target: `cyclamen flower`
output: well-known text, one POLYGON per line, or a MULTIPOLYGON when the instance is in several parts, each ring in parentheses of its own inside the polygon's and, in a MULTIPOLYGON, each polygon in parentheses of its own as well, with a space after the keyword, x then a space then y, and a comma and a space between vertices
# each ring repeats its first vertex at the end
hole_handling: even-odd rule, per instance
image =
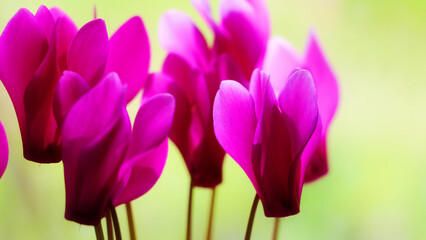
POLYGON ((308 162, 301 157, 307 143, 311 138, 317 126, 321 126, 318 116, 317 97, 315 86, 310 73, 305 70, 295 70, 289 77, 286 84, 276 97, 269 78, 265 73, 255 70, 250 83, 250 92, 236 81, 223 81, 216 96, 213 110, 214 126, 216 137, 223 148, 243 169, 251 181, 263 205, 266 217, 283 217, 299 213, 300 198, 306 169, 308 162))
MULTIPOLYGON (((9 22, 0 38, 0 77, 10 96, 16 112, 21 132, 25 158, 32 161, 42 163, 52 163, 61 161, 60 144, 61 135, 52 110, 52 104, 57 82, 64 70, 73 70, 85 78, 90 86, 94 86, 103 76, 112 71, 117 72, 124 83, 129 85, 126 100, 130 101, 140 89, 147 75, 149 60, 149 50, 148 39, 142 21, 139 17, 134 17, 124 24, 109 40, 103 20, 97 19, 85 25, 78 31, 73 22, 60 10, 56 8, 50 10, 41 5, 36 14, 34 15, 26 9, 20 9, 9 22)), ((61 123, 61 119, 56 119, 61 123)))
POLYGON ((7 139, 3 125, 0 122, 0 178, 2 177, 4 173, 7 166, 8 161, 8 157, 9 153, 7 139))
POLYGON ((308 144, 307 149, 301 158, 311 158, 305 178, 305 182, 313 181, 323 176, 328 172, 327 157, 327 150, 326 143, 328 130, 333 117, 336 111, 339 99, 339 93, 337 79, 321 48, 314 31, 310 31, 304 56, 300 56, 291 44, 284 39, 277 37, 273 38, 269 41, 264 63, 263 70, 271 74, 271 82, 275 90, 280 89, 286 84, 286 78, 294 68, 299 67, 309 70, 312 75, 317 91, 318 97, 318 106, 319 112, 322 122, 322 130, 317 130, 320 140, 319 146, 314 143, 308 144))
POLYGON ((62 125, 62 151, 65 177, 66 199, 66 219, 89 225, 97 225, 109 207, 114 206, 131 201, 146 193, 155 184, 162 172, 167 156, 167 137, 171 125, 174 112, 174 100, 172 96, 165 94, 155 96, 147 101, 139 108, 132 131, 125 104, 126 88, 121 82, 117 74, 112 73, 104 77, 97 85, 90 89, 86 81, 75 73, 66 72, 60 80, 61 86, 68 86, 72 91, 59 91, 56 97, 57 105, 71 105, 62 125), (72 104, 74 98, 76 103, 72 104))
POLYGON ((159 42, 168 53, 161 73, 153 74, 143 96, 150 96, 157 93, 165 92, 173 94, 177 104, 175 117, 170 136, 180 151, 189 170, 193 184, 197 186, 213 188, 222 181, 222 166, 225 153, 217 141, 213 129, 212 109, 214 97, 222 80, 227 79, 236 79, 248 87, 248 79, 255 66, 259 66, 264 54, 269 33, 269 22, 263 1, 223 1, 220 6, 221 18, 220 23, 216 23, 211 16, 210 7, 208 1, 193 1, 194 4, 210 25, 215 35, 215 41, 211 49, 207 44, 206 40, 190 18, 185 13, 175 10, 166 12, 161 19, 159 25, 159 42))

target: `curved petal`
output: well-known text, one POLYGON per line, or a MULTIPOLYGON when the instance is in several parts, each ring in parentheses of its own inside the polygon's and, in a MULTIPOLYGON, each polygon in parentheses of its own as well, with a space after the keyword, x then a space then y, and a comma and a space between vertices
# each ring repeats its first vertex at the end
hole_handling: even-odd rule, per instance
POLYGON ((305 70, 296 70, 289 78, 286 85, 279 96, 279 103, 281 110, 285 116, 286 122, 289 128, 290 134, 292 141, 292 148, 293 158, 299 155, 311 137, 314 131, 318 121, 318 117, 317 96, 315 86, 311 76, 309 72, 305 70))
POLYGON ((90 90, 90 87, 86 81, 78 74, 74 72, 65 70, 57 85, 54 98, 53 107, 53 111, 56 121, 61 128, 63 122, 72 106, 88 91, 90 90))
POLYGON ((168 94, 158 94, 147 101, 140 107, 135 120, 134 127, 130 144, 127 155, 127 158, 131 158, 159 145, 169 133, 173 120, 175 105, 175 101, 172 95, 168 94))
POLYGON ((274 37, 269 40, 263 64, 263 71, 269 73, 271 77, 271 83, 274 89, 275 95, 276 93, 277 97, 284 87, 291 72, 296 68, 301 66, 301 60, 296 50, 286 39, 279 37, 274 37))
POLYGON ((67 69, 68 69, 67 64, 67 54, 71 43, 73 39, 77 32, 77 28, 73 22, 69 17, 65 15, 61 15, 56 22, 55 28, 56 40, 56 56, 58 65, 61 73, 62 72, 67 69))
POLYGON ((265 72, 258 70, 260 69, 255 69, 253 72, 250 82, 250 86, 249 90, 254 100, 255 106, 256 115, 258 119, 260 119, 262 110, 264 105, 265 96, 265 92, 270 83, 270 77, 265 72))
POLYGON ((38 10, 36 14, 35 13, 35 18, 38 23, 43 30, 47 39, 50 41, 51 40, 55 24, 55 21, 53 16, 47 7, 43 5, 41 5, 38 10))
POLYGON ((314 80, 318 95, 318 107, 323 123, 323 133, 327 132, 329 125, 336 111, 339 99, 339 93, 337 79, 326 59, 321 49, 315 33, 312 29, 308 38, 307 48, 306 48, 303 67, 311 72, 313 80, 314 80))
POLYGON ((121 204, 129 202, 140 197, 150 190, 155 184, 161 175, 161 174, 166 162, 168 149, 168 139, 166 138, 157 146, 144 153, 135 156, 123 164, 120 170, 119 177, 121 184, 125 186, 124 190, 120 193, 114 201, 114 205, 117 206, 121 204))
POLYGON ((126 96, 126 101, 129 102, 133 99, 145 83, 148 73, 150 57, 150 47, 147 33, 142 20, 140 17, 134 17, 130 19, 117 30, 111 38, 109 42, 109 51, 107 64, 105 69, 105 73, 113 72, 117 72, 123 84, 128 84, 126 96))
POLYGON ((207 65, 209 54, 207 44, 202 34, 189 17, 183 12, 175 10, 170 10, 163 14, 160 20, 158 30, 160 45, 169 53, 174 53, 182 57, 193 67, 203 67, 207 65))
POLYGON ((26 9, 20 9, 12 18, 8 23, 3 32, 0 38, 0 77, 13 103, 18 119, 22 137, 24 143, 26 140, 26 131, 24 103, 24 93, 28 84, 39 67, 48 51, 48 42, 43 31, 39 26, 33 15, 26 9))
POLYGON ((6 134, 4 128, 2 124, 0 122, 0 179, 4 173, 7 166, 8 160, 9 152, 6 134))
POLYGON ((241 167, 246 173, 255 186, 256 182, 251 161, 252 147, 257 121, 256 118, 254 106, 254 102, 249 92, 241 85, 234 81, 227 80, 222 82, 219 90, 216 96, 213 107, 213 120, 214 130, 217 140, 223 148, 241 167))
POLYGON ((224 53, 219 56, 216 61, 216 70, 219 74, 219 79, 222 80, 234 80, 238 82, 244 86, 248 88, 249 82, 248 84, 248 79, 245 78, 241 70, 237 64, 235 62, 228 54, 224 53))
POLYGON ((86 24, 79 30, 69 46, 67 57, 67 68, 78 73, 88 82, 90 86, 94 86, 100 79, 103 75, 108 55, 108 37, 105 22, 101 19, 96 19, 86 24))
POLYGON ((319 114, 318 118, 318 122, 312 136, 309 140, 305 147, 301 156, 301 171, 300 194, 302 189, 303 183, 306 183, 315 180, 316 176, 321 176, 326 173, 328 169, 325 169, 325 173, 323 167, 327 167, 327 163, 322 161, 324 158, 313 157, 318 154, 317 152, 320 147, 322 136, 322 124, 321 119, 319 114))

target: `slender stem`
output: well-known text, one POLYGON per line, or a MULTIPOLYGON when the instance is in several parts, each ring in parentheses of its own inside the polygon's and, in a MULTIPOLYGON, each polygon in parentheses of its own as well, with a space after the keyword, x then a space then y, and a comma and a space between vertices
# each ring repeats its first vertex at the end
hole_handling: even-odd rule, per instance
POLYGON ((110 211, 107 211, 106 216, 107 232, 108 240, 112 240, 114 239, 113 232, 113 226, 112 222, 111 215, 110 211))
POLYGON ((128 203, 124 204, 126 205, 126 209, 128 221, 130 235, 130 239, 132 240, 136 240, 136 236, 134 224, 132 209, 131 204, 129 201, 128 203))
POLYGON ((210 212, 208 224, 207 236, 206 237, 207 240, 211 240, 212 230, 213 220, 214 206, 215 200, 215 196, 216 188, 213 188, 212 191, 211 199, 210 212))
POLYGON ((116 240, 120 240, 122 239, 121 234, 121 232, 117 215, 116 211, 114 206, 111 206, 110 209, 113 223, 114 227, 116 240))
POLYGON ((250 214, 250 215, 247 226, 245 238, 243 239, 247 240, 250 240, 251 236, 252 229, 255 215, 257 207, 259 200, 259 196, 256 194, 254 199, 250 214))
POLYGON ((273 233, 272 236, 272 240, 276 240, 278 236, 280 222, 280 218, 275 218, 274 223, 273 233))
POLYGON ((187 231, 186 238, 187 240, 191 240, 191 222, 192 206, 193 190, 194 186, 192 181, 192 179, 190 183, 189 196, 188 205, 187 222, 187 231))
POLYGON ((101 221, 98 225, 94 226, 96 235, 96 239, 99 240, 104 240, 104 237, 102 228, 101 221))

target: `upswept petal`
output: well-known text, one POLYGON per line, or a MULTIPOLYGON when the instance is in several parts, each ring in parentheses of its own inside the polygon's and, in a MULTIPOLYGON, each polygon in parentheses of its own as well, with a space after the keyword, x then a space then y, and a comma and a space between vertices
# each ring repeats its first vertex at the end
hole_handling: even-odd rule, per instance
POLYGON ((0 178, 2 177, 4 173, 7 166, 9 153, 8 144, 6 134, 3 126, 0 122, 0 178))
POLYGON ((193 67, 205 67, 209 58, 209 50, 206 41, 201 33, 189 16, 182 12, 177 10, 170 10, 164 13, 159 22, 158 33, 160 45, 169 53, 174 53, 182 57, 193 67))
POLYGON ((138 198, 143 195, 151 189, 160 177, 166 162, 168 149, 168 140, 166 137, 161 144, 141 154, 135 156, 131 159, 123 163, 119 173, 120 184, 125 187, 119 195, 117 195, 114 201, 114 205, 117 206, 121 204, 126 203, 138 198))
POLYGON ((214 130, 217 140, 223 148, 241 167, 246 173, 255 186, 256 182, 251 161, 252 155, 252 146, 257 122, 255 112, 255 108, 253 99, 248 91, 241 85, 234 81, 227 80, 222 82, 215 98, 213 109, 213 120, 214 130))
POLYGON ((292 154, 293 158, 297 158, 311 137, 314 131, 318 121, 318 117, 317 96, 314 82, 313 82, 312 77, 308 71, 299 69, 293 72, 287 81, 286 85, 279 95, 279 105, 285 117, 286 123, 289 129, 290 135, 292 142, 292 154))
POLYGON ((318 122, 315 128, 314 132, 305 147, 301 156, 301 168, 300 189, 300 193, 301 195, 303 184, 312 181, 312 177, 321 176, 323 175, 318 173, 320 173, 323 167, 327 167, 327 162, 321 162, 321 160, 312 156, 316 155, 321 141, 322 135, 322 124, 320 115, 318 115, 318 122))
POLYGON ((108 36, 105 23, 102 19, 96 19, 86 24, 79 30, 70 44, 67 56, 67 68, 78 73, 93 87, 101 78, 104 72, 108 54, 108 36))
POLYGON ((222 21, 220 28, 226 40, 224 43, 226 49, 221 50, 229 53, 231 57, 235 60, 240 67, 246 79, 249 79, 253 70, 262 61, 266 46, 267 38, 261 33, 257 27, 257 20, 255 10, 246 0, 233 0, 231 1, 223 1, 220 5, 220 13, 222 21))
POLYGON ((43 5, 41 5, 38 10, 36 14, 35 13, 35 18, 41 28, 44 31, 45 35, 49 42, 51 41, 54 28, 55 24, 55 20, 53 16, 47 7, 43 5))
POLYGON ((296 50, 286 39, 279 37, 274 37, 269 40, 263 64, 263 71, 269 73, 271 77, 271 83, 274 89, 276 95, 277 97, 284 87, 286 83, 290 73, 296 68, 301 66, 302 61, 299 56, 296 50))
POLYGON ((265 92, 267 88, 270 83, 270 76, 264 72, 259 70, 260 69, 255 69, 253 72, 250 82, 250 85, 249 90, 254 100, 255 106, 256 115, 257 119, 261 119, 261 113, 264 106, 265 94, 265 92))
POLYGON ((56 40, 56 55, 57 63, 61 72, 68 69, 67 64, 67 54, 71 43, 73 39, 77 32, 77 28, 73 22, 68 16, 64 15, 60 15, 60 16, 56 22, 55 28, 56 40))
POLYGON ((311 159, 307 167, 304 182, 306 183, 314 181, 328 173, 327 153, 326 144, 326 134, 325 136, 323 135, 316 150, 311 158, 311 159))
POLYGON ((70 71, 64 71, 62 77, 60 78, 56 87, 53 104, 53 112, 56 120, 59 127, 61 127, 63 122, 72 106, 88 91, 90 90, 90 87, 86 81, 78 74, 74 72, 70 71))
POLYGON ((305 51, 304 62, 303 68, 304 68, 311 72, 313 80, 314 80, 318 95, 318 107, 323 123, 323 134, 325 134, 328 130, 329 125, 335 112, 337 108, 339 97, 339 92, 338 88, 337 79, 335 75, 321 49, 315 33, 312 29, 309 34, 308 40, 307 47, 305 51))
POLYGON ((109 44, 109 51, 107 64, 105 69, 105 73, 116 72, 123 83, 128 85, 127 92, 126 101, 129 102, 133 99, 145 83, 148 73, 150 58, 150 47, 147 33, 142 20, 140 17, 137 16, 130 19, 119 28, 110 39, 109 44))
POLYGON ((24 141, 26 129, 25 128, 24 93, 29 82, 39 67, 48 51, 48 42, 43 31, 40 27, 35 18, 27 9, 20 9, 12 18, 8 23, 0 38, 0 77, 13 103, 18 119, 22 136, 24 141))

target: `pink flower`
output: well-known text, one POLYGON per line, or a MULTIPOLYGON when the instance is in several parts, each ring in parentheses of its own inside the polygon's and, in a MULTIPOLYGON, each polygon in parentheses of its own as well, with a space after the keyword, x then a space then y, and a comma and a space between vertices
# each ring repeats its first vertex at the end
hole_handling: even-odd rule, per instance
MULTIPOLYGON (((137 17, 131 19, 122 26, 109 40, 103 20, 97 19, 85 25, 78 31, 71 19, 58 9, 54 8, 50 10, 41 5, 35 16, 26 9, 20 9, 9 22, 0 38, 0 78, 5 86, 11 98, 18 118, 24 150, 24 157, 29 160, 42 163, 52 163, 61 161, 60 144, 61 135, 52 110, 52 105, 57 82, 64 70, 71 70, 76 72, 86 79, 91 87, 103 76, 112 71, 117 72, 124 83, 128 84, 127 101, 131 100, 141 88, 147 75, 149 60, 149 50, 148 39, 141 19, 137 17)), ((62 119, 56 119, 60 123, 62 119)))
POLYGON ((0 122, 0 178, 2 177, 4 173, 7 166, 8 161, 8 157, 9 153, 7 139, 3 125, 0 122))
POLYGON ((82 224, 97 225, 106 212, 107 208, 131 201, 146 193, 156 182, 161 174, 167 155, 167 136, 172 123, 172 119, 174 112, 174 98, 167 94, 157 95, 145 102, 140 108, 136 117, 133 130, 126 110, 126 86, 122 84, 117 74, 113 73, 107 75, 100 82, 90 89, 86 81, 76 73, 66 71, 60 81, 60 86, 68 86, 71 91, 59 91, 56 96, 57 105, 69 105, 62 126, 62 152, 65 178, 66 198, 66 208, 65 217, 69 220, 75 221, 82 224), (71 101, 61 101, 64 99, 75 99, 75 103, 70 105, 71 101), (60 96, 64 93, 68 96, 60 96))
POLYGON ((265 73, 255 70, 250 83, 250 92, 236 81, 223 81, 215 99, 213 110, 214 128, 217 139, 226 152, 241 166, 251 181, 262 203, 267 217, 284 217, 298 213, 303 182, 308 161, 301 158, 306 145, 311 138, 316 128, 321 126, 318 116, 317 97, 315 86, 310 73, 305 70, 295 70, 289 77, 286 84, 278 94, 278 99, 269 78, 265 73))
POLYGON ((222 181, 222 166, 225 153, 217 141, 213 129, 212 109, 214 97, 222 80, 227 79, 236 79, 248 87, 248 79, 255 66, 260 66, 266 48, 266 44, 269 33, 269 22, 263 1, 223 1, 220 7, 221 20, 218 24, 212 18, 208 1, 192 1, 196 7, 205 18, 215 35, 215 44, 209 48, 205 39, 193 22, 185 13, 175 10, 168 11, 162 17, 159 24, 159 42, 168 53, 161 73, 153 74, 143 96, 149 96, 162 92, 172 93, 176 100, 176 111, 170 136, 180 151, 189 170, 194 185, 213 188, 222 181))
POLYGON ((307 171, 305 178, 305 182, 313 181, 328 173, 326 142, 328 130, 333 117, 336 111, 339 99, 339 93, 337 79, 326 59, 318 41, 314 31, 310 31, 304 56, 300 56, 291 44, 284 39, 277 37, 273 38, 269 41, 264 63, 263 70, 271 74, 271 82, 277 94, 286 84, 286 79, 294 68, 301 67, 310 71, 316 87, 318 96, 318 104, 319 114, 322 121, 322 130, 317 129, 315 135, 318 135, 311 140, 301 158, 311 159, 307 171), (319 145, 315 142, 319 140, 319 145))

